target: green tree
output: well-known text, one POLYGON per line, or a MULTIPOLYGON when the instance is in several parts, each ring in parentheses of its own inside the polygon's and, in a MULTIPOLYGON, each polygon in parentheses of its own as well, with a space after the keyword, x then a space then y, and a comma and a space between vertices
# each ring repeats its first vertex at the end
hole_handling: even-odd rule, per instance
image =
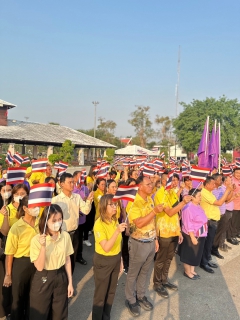
POLYGON ((61 160, 61 159, 59 154, 52 154, 48 156, 49 163, 50 161, 52 165, 54 165, 56 161, 57 162, 61 160))
POLYGON ((73 160, 74 156, 74 149, 75 145, 69 140, 65 140, 65 141, 60 149, 60 153, 59 154, 62 161, 70 163, 73 160))
POLYGON ((240 146, 240 133, 239 129, 240 117, 240 104, 237 99, 227 99, 224 95, 217 100, 213 98, 207 98, 203 101, 195 100, 188 104, 181 102, 184 110, 174 121, 173 119, 174 132, 179 142, 186 152, 196 152, 198 148, 207 116, 210 116, 210 133, 215 119, 221 124, 221 149, 225 152, 240 146))
POLYGON ((156 115, 155 122, 158 126, 158 128, 156 132, 156 135, 160 142, 161 142, 164 140, 171 140, 171 136, 172 122, 171 118, 167 116, 165 117, 161 117, 158 115, 156 115))
POLYGON ((54 125, 61 125, 59 123, 53 122, 49 122, 49 124, 54 125))
POLYGON ((154 130, 152 128, 152 122, 150 121, 149 114, 150 107, 148 105, 147 107, 143 106, 136 106, 136 110, 130 114, 131 118, 127 121, 134 127, 135 127, 135 131, 140 140, 140 146, 145 148, 147 143, 148 139, 152 138, 154 134, 154 130))

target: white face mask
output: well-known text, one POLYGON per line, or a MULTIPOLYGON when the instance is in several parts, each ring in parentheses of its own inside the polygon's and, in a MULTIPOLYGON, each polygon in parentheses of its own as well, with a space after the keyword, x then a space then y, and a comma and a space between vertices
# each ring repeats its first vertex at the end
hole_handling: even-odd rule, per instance
POLYGON ((2 198, 5 199, 9 199, 11 197, 12 193, 10 190, 9 192, 7 192, 1 193, 2 198))
POLYGON ((21 199, 22 201, 23 197, 24 196, 14 196, 14 202, 15 202, 19 203, 21 199))
POLYGON ((2 176, 3 179, 7 179, 7 173, 4 173, 2 176))
POLYGON ((39 215, 40 209, 39 207, 34 207, 36 208, 28 208, 28 211, 29 215, 34 216, 32 217, 37 217, 39 215))
POLYGON ((62 225, 62 221, 58 221, 60 222, 50 223, 49 221, 48 226, 48 228, 53 231, 59 231, 59 230, 62 225))

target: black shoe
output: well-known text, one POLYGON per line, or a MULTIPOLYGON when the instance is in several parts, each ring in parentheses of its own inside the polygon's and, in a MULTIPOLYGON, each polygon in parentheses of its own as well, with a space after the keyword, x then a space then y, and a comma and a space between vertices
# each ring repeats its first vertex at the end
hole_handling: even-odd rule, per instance
POLYGON ((231 239, 233 240, 239 244, 240 242, 236 237, 231 239))
POLYGON ((147 297, 144 296, 143 298, 137 298, 137 301, 138 303, 144 310, 149 311, 153 309, 153 305, 148 301, 147 297))
POLYGON ((140 308, 137 302, 136 302, 132 304, 131 305, 127 299, 125 302, 126 307, 127 307, 129 312, 133 317, 137 317, 140 316, 140 308))
POLYGON ((208 266, 212 268, 218 268, 218 265, 212 262, 208 262, 208 266))
POLYGON ((200 269, 201 268, 207 272, 210 273, 214 273, 214 269, 213 271, 208 265, 200 265, 200 269))
POLYGON ((124 269, 124 273, 127 274, 128 272, 128 267, 125 267, 124 269))
POLYGON ((239 245, 239 242, 235 240, 232 238, 228 239, 227 238, 227 242, 231 243, 233 245, 239 245))
POLYGON ((224 245, 220 246, 219 245, 219 250, 223 251, 224 252, 228 252, 228 248, 224 245))
POLYGON ((87 265, 87 261, 82 258, 80 259, 76 259, 76 262, 78 262, 83 265, 87 265))
POLYGON ((168 281, 168 282, 163 284, 164 288, 165 288, 176 291, 178 290, 178 287, 177 286, 173 284, 168 281))
POLYGON ((152 288, 157 292, 157 294, 164 298, 168 298, 169 296, 168 292, 163 286, 162 284, 160 287, 156 287, 152 288))
POLYGON ((232 250, 232 247, 227 245, 228 244, 224 244, 224 245, 228 250, 232 250))
POLYGON ((240 235, 239 233, 236 237, 240 239, 240 235))
POLYGON ((196 280, 200 278, 196 275, 195 275, 192 277, 188 276, 184 271, 184 276, 192 280, 196 280))
POLYGON ((219 252, 213 252, 213 251, 210 253, 220 259, 224 259, 224 257, 222 255, 221 256, 219 252))

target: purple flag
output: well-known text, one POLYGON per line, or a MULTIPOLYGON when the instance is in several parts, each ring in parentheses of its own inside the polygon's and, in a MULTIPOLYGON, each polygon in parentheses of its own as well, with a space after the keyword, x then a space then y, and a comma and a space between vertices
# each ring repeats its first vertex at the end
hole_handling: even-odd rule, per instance
POLYGON ((216 156, 214 160, 215 162, 214 161, 214 165, 217 169, 219 166, 219 159, 221 152, 221 146, 220 131, 220 122, 218 128, 217 126, 216 135, 216 156))
POLYGON ((199 167, 208 167, 208 152, 209 134, 209 116, 208 116, 205 124, 204 129, 197 153, 198 157, 198 163, 199 167))
POLYGON ((217 154, 217 148, 216 131, 216 119, 213 128, 211 138, 209 144, 208 152, 209 156, 209 162, 208 166, 211 170, 215 167, 218 168, 218 165, 216 165, 216 158, 218 159, 217 154))

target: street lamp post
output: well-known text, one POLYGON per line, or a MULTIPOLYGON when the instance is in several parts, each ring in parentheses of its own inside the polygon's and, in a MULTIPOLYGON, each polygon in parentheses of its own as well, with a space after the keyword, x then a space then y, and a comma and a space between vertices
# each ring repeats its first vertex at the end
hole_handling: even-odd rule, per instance
MULTIPOLYGON (((94 139, 96 136, 96 108, 99 103, 98 101, 93 101, 92 103, 94 106, 94 139)), ((93 150, 93 158, 95 158, 95 147, 93 150)))

